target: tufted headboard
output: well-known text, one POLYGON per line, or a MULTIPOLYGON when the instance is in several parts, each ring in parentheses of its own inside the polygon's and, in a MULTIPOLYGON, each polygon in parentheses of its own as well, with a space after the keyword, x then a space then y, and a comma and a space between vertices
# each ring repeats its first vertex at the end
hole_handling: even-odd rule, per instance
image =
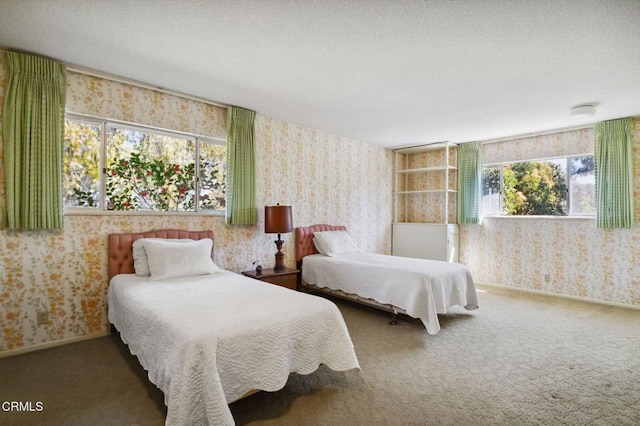
POLYGON ((313 238, 314 232, 329 231, 345 231, 347 230, 346 226, 338 225, 317 224, 306 227, 301 227, 295 228, 295 242, 296 262, 300 262, 304 256, 318 253, 313 243, 313 238))
MULTIPOLYGON (((138 233, 116 233, 108 235, 108 276, 110 281, 113 276, 119 274, 134 273, 134 268, 132 252, 132 245, 135 240, 142 238, 186 239, 190 239, 197 240, 207 238, 214 240, 214 236, 213 232, 208 230, 202 231, 190 231, 174 229, 164 229, 138 233)), ((214 259, 214 249, 212 245, 211 258, 214 259)))

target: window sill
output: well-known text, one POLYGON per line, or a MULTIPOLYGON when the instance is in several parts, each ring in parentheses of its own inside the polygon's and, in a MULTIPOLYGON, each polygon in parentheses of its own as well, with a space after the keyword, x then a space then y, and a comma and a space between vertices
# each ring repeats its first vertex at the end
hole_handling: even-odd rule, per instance
POLYGON ((107 211, 98 209, 88 208, 66 208, 63 213, 64 216, 201 216, 224 217, 225 213, 220 211, 206 212, 172 212, 150 211, 115 211, 111 210, 107 211))
POLYGON ((487 216, 482 216, 482 220, 489 219, 515 219, 534 220, 538 219, 547 220, 590 220, 595 221, 597 217, 593 216, 576 216, 578 215, 570 216, 551 216, 533 215, 529 216, 521 215, 485 215, 487 216))

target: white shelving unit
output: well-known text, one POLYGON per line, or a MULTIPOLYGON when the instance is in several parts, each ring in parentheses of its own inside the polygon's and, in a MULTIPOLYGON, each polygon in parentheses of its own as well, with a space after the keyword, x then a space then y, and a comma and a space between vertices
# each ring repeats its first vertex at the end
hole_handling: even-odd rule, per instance
POLYGON ((400 256, 423 258, 455 262, 458 258, 458 228, 455 224, 456 150, 457 144, 449 142, 443 142, 394 150, 394 197, 392 254, 400 256))

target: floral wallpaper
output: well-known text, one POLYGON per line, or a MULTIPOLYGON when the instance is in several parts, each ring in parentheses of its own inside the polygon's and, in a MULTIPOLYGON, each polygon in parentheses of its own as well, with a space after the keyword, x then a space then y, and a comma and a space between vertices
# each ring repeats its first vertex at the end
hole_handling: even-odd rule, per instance
POLYGON ((541 159, 562 156, 586 154, 593 154, 594 148, 593 131, 590 127, 578 130, 552 133, 544 135, 515 139, 499 142, 483 144, 483 164, 490 164, 535 159, 541 159))
MULTIPOLYGON (((108 333, 106 294, 108 288, 106 238, 109 233, 142 231, 161 228, 212 229, 216 237, 215 261, 222 267, 237 272, 251 268, 255 259, 267 267, 273 266, 276 235, 264 234, 263 205, 292 204, 294 226, 304 226, 319 223, 345 224, 363 250, 390 253, 392 210, 392 154, 383 148, 259 115, 256 119, 257 195, 260 222, 255 226, 227 226, 221 216, 191 215, 132 215, 108 213, 97 215, 66 215, 64 230, 19 232, 0 230, 0 353, 50 342, 108 333), (50 314, 49 324, 37 326, 35 313, 37 309, 47 309, 50 314)), ((546 292, 640 307, 640 233, 639 229, 597 229, 593 219, 524 218, 485 218, 481 225, 460 225, 460 261, 469 266, 477 282, 546 292)), ((68 111, 222 138, 226 137, 226 112, 224 108, 124 84, 70 72, 68 76, 67 107, 68 111)), ((592 130, 578 130, 484 145, 485 163, 593 152, 592 130)), ((633 121, 636 216, 640 215, 640 118, 633 121)), ((440 210, 437 200, 422 203, 412 220, 428 220, 440 210)), ((294 266, 293 234, 286 234, 284 248, 286 266, 294 266)), ((0 49, 0 105, 6 83, 4 52, 0 49)), ((0 161, 0 213, 4 207, 4 172, 0 161)), ((449 212, 454 212, 455 203, 450 203, 449 212)), ((0 160, 3 154, 0 132, 0 160)))
MULTIPOLYGON (((603 229, 595 227, 595 219, 581 218, 485 217, 480 225, 460 225, 459 261, 469 267, 478 283, 539 291, 587 299, 640 307, 640 231, 637 226, 632 229, 603 229)), ((572 155, 592 154, 594 148, 593 129, 582 129, 483 144, 483 163, 488 164, 572 155)), ((398 215, 398 221, 443 223, 444 217, 444 194, 422 194, 400 195, 402 207, 398 215)), ((400 175, 400 186, 410 190, 434 189, 443 186, 444 173, 433 172, 428 174, 412 174, 400 175)), ((633 144, 635 179, 634 186, 636 221, 640 220, 640 119, 633 120, 633 144)), ((444 160, 440 152, 410 154, 400 162, 408 168, 428 167, 442 164, 444 160)), ((455 197, 449 197, 449 223, 455 223, 455 197)), ((455 185, 455 171, 449 180, 455 185)), ((450 158, 455 161, 455 154, 450 158)))
MULTIPOLYGON (((595 219, 565 218, 500 218, 484 217, 481 225, 460 225, 460 261, 471 269, 477 282, 495 285, 547 292, 588 299, 640 307, 640 230, 637 225, 631 229, 610 229, 596 228, 595 219)), ((488 163, 576 154, 593 153, 593 130, 584 129, 484 145, 484 162, 488 163)), ((636 118, 633 122, 634 193, 636 224, 640 218, 640 119, 636 118)))
MULTIPOLYGON (((441 192, 398 194, 397 199, 398 210, 396 218, 397 222, 440 223, 456 223, 455 198, 455 193, 451 192, 446 196, 441 192), (443 207, 448 202, 448 211, 443 207)), ((410 191, 441 190, 445 188, 445 177, 448 172, 448 190, 456 190, 456 179, 457 173, 456 169, 451 169, 446 172, 442 170, 434 170, 426 172, 410 173, 402 173, 395 176, 398 181, 398 188, 402 191, 410 191)), ((445 150, 433 150, 429 151, 406 154, 398 154, 397 162, 399 170, 407 169, 440 168, 446 164, 447 159, 445 150)), ((457 160, 457 150, 454 146, 449 149, 448 164, 455 167, 457 160)))
POLYGON ((214 105, 174 96, 160 92, 73 72, 67 72, 67 103, 66 108, 68 112, 91 115, 104 118, 186 132, 198 135, 221 138, 226 138, 226 109, 214 105))
MULTIPOLYGON (((292 205, 294 226, 305 226, 317 223, 345 224, 359 245, 365 250, 390 253, 391 227, 391 153, 383 148, 259 115, 256 119, 256 166, 259 219, 257 226, 227 226, 222 216, 192 215, 136 215, 107 212, 97 215, 64 215, 64 230, 19 232, 0 230, 0 353, 49 342, 108 333, 106 294, 108 286, 107 269, 107 234, 118 232, 133 232, 165 228, 179 228, 192 230, 211 229, 215 235, 215 260, 218 265, 235 272, 251 269, 253 260, 258 260, 266 267, 273 267, 276 235, 264 234, 264 205, 287 204, 292 205), (50 322, 37 326, 36 313, 38 309, 48 309, 50 322)), ((226 110, 220 107, 124 84, 69 72, 67 84, 67 107, 68 111, 222 138, 226 138, 226 110)), ((292 234, 282 234, 286 266, 295 266, 292 234)), ((5 85, 4 52, 0 49, 0 101, 5 85)), ((0 213, 4 205, 4 172, 0 176, 0 213)), ((0 159, 3 153, 0 138, 0 159)))

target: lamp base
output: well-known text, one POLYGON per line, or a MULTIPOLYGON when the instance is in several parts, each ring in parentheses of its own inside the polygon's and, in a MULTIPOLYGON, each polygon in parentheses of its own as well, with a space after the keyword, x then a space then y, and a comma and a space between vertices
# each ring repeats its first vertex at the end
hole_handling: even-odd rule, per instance
POLYGON ((274 271, 281 271, 285 270, 284 259, 284 255, 285 254, 280 251, 278 251, 275 255, 275 262, 274 271))
POLYGON ((284 261, 284 254, 281 250, 284 241, 280 239, 280 234, 278 234, 278 240, 275 241, 276 246, 278 251, 275 255, 275 262, 274 271, 281 271, 285 270, 284 261))

